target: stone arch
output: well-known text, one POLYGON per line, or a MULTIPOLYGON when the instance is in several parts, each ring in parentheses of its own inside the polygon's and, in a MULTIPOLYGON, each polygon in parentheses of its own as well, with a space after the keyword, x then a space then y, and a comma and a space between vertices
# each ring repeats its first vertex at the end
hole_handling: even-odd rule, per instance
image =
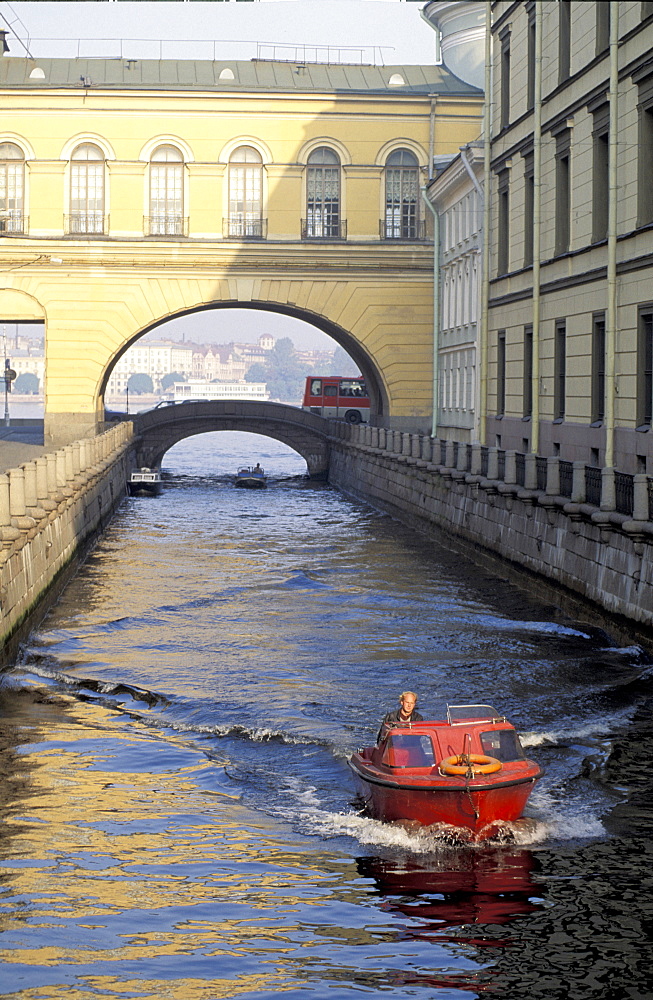
POLYGON ((191 436, 214 431, 242 431, 265 435, 286 444, 303 457, 307 464, 308 473, 311 478, 326 478, 329 464, 329 421, 321 417, 284 404, 225 400, 227 401, 186 402, 147 411, 134 417, 134 425, 138 438, 137 463, 144 466, 158 467, 167 451, 175 444, 191 436))
POLYGON ((46 311, 39 301, 32 295, 19 289, 11 288, 1 288, 0 293, 0 315, 4 321, 13 322, 42 322, 46 320, 46 311))
POLYGON ((115 353, 105 371, 100 386, 99 394, 103 398, 108 380, 115 365, 128 349, 147 333, 151 332, 170 320, 200 312, 229 308, 250 309, 290 316, 308 323, 325 333, 347 352, 356 363, 365 379, 370 394, 371 408, 370 419, 381 416, 388 412, 388 394, 383 377, 376 362, 354 336, 332 321, 303 307, 264 301, 248 301, 231 300, 203 304, 163 316, 139 331, 115 353))

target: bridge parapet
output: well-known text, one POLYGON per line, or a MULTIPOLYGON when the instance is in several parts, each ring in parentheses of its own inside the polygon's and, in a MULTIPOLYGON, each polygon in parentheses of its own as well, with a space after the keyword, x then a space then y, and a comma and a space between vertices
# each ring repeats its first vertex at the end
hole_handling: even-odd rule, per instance
POLYGON ((314 478, 327 478, 330 448, 329 439, 332 432, 332 421, 287 404, 252 401, 225 400, 221 401, 188 401, 156 407, 134 417, 135 432, 139 435, 138 460, 141 465, 154 467, 159 466, 166 452, 177 442, 191 436, 212 431, 236 430, 259 434, 276 439, 297 451, 306 460, 309 477, 314 478))

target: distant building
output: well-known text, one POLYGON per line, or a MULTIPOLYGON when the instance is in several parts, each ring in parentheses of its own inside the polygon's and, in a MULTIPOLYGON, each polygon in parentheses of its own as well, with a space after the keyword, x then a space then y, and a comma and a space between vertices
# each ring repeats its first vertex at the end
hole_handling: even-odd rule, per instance
POLYGON ((135 346, 129 348, 116 364, 108 381, 106 393, 110 396, 124 393, 129 379, 134 374, 147 374, 152 380, 156 391, 160 390, 161 379, 166 375, 174 372, 193 375, 193 349, 174 342, 140 340, 135 346))
POLYGON ((197 379, 193 379, 185 383, 175 382, 165 398, 176 401, 193 400, 197 401, 224 400, 230 399, 262 401, 270 399, 266 383, 248 383, 243 381, 231 382, 210 382, 197 379))

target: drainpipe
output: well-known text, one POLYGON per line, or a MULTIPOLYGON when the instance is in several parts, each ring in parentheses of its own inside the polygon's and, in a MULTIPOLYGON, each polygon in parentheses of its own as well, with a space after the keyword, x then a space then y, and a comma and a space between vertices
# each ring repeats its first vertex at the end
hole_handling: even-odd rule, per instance
POLYGON ((479 337, 479 440, 481 444, 487 444, 486 438, 487 434, 488 356, 489 304, 490 244, 491 141, 490 131, 491 127, 490 112, 492 97, 492 51, 491 36, 492 14, 490 0, 486 0, 485 9, 485 76, 484 83, 485 91, 483 116, 484 164, 484 187, 487 194, 483 202, 483 225, 482 274, 481 311, 479 337))
POLYGON ((434 227, 433 268, 433 339, 432 362, 432 416, 431 437, 436 439, 438 431, 439 401, 439 364, 440 322, 440 218, 438 213, 427 197, 426 188, 421 188, 422 199, 432 214, 434 227))
POLYGON ((543 14, 541 5, 536 3, 535 13, 534 117, 533 122, 534 143, 533 156, 533 184, 534 188, 533 223, 532 309, 532 324, 533 328, 532 349, 532 376, 531 453, 538 454, 540 434, 540 333, 541 305, 541 267, 540 263, 541 223, 541 163, 542 141, 542 58, 543 36, 542 32, 543 14))
POLYGON ((436 98, 431 94, 430 109, 429 128, 428 175, 429 182, 433 177, 434 148, 435 136, 435 120, 436 98))
POLYGON ((616 270, 617 258, 617 167, 618 103, 618 27, 619 3, 615 0, 610 1, 610 43, 609 58, 610 62, 609 103, 610 122, 609 127, 609 152, 608 171, 609 175, 607 289, 605 382, 606 386, 605 453, 604 466, 611 469, 614 465, 615 402, 616 383, 615 368, 615 356, 617 313, 617 277, 616 270))

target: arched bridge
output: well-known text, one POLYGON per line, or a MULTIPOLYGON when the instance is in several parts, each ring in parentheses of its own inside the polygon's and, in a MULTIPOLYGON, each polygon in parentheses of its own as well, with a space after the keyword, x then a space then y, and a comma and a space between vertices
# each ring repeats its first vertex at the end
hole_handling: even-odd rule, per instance
POLYGON ((190 401, 161 406, 133 416, 134 429, 139 438, 138 451, 138 464, 144 466, 159 466, 167 450, 179 441, 187 437, 211 431, 232 430, 262 434, 282 442, 297 451, 305 460, 310 478, 326 478, 329 465, 329 420, 286 404, 265 402, 225 400, 221 401, 190 401))

